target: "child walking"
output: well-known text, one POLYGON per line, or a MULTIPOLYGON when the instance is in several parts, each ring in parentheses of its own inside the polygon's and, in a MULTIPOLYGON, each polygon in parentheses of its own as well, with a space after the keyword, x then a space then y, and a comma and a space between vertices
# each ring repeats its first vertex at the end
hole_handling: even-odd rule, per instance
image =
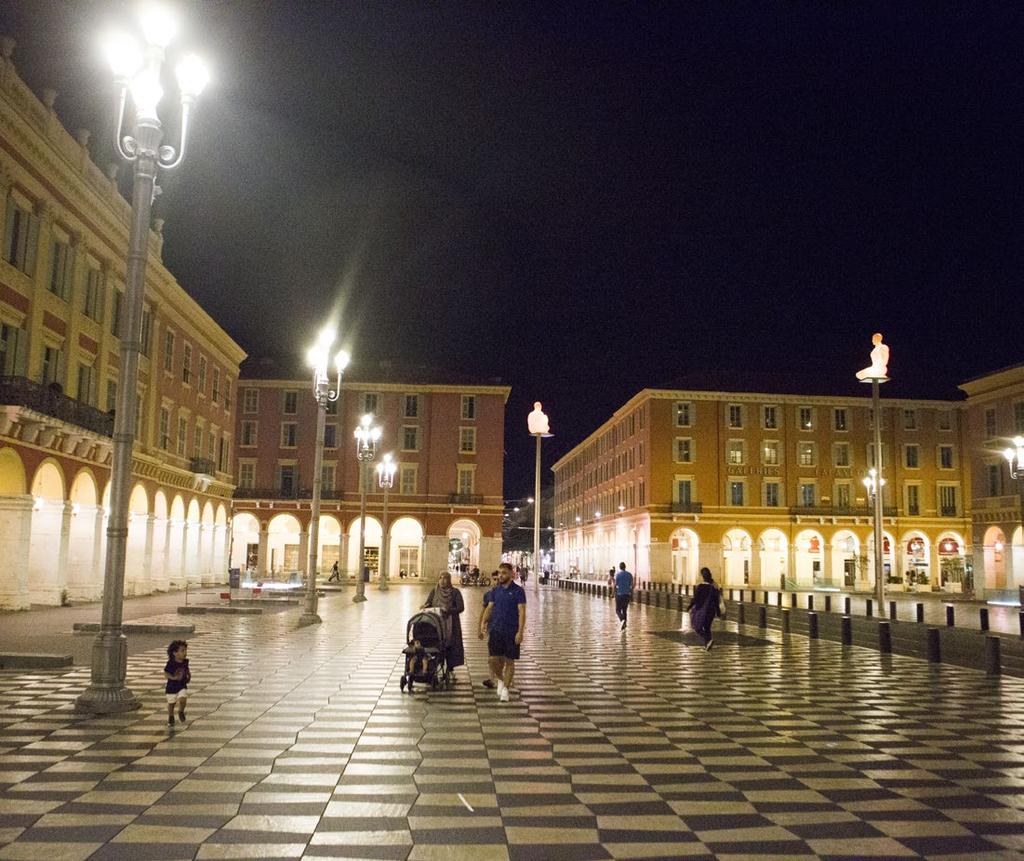
POLYGON ((181 640, 173 640, 167 648, 168 660, 164 670, 164 674, 167 681, 165 689, 168 707, 168 726, 175 726, 174 707, 178 703, 178 718, 183 724, 186 720, 187 686, 191 678, 187 653, 187 641, 181 640))

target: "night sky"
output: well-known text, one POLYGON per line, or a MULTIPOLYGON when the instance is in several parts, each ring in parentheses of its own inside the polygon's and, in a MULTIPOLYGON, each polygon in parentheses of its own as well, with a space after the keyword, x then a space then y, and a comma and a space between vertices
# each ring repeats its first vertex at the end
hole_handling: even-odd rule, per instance
MULTIPOLYGON (((304 351, 327 316, 338 313, 346 344, 361 361, 441 366, 484 381, 497 376, 513 387, 506 433, 506 496, 532 493, 533 444, 524 421, 533 399, 543 400, 556 436, 544 448, 547 464, 572 447, 639 389, 714 374, 738 391, 752 388, 754 369, 788 376, 811 370, 823 394, 843 388, 867 360, 872 330, 885 333, 900 394, 951 395, 965 378, 1020 362, 1024 205, 1024 3, 515 3, 231 2, 181 3, 187 22, 177 44, 203 53, 213 65, 214 81, 201 99, 185 165, 163 177, 156 215, 166 219, 164 260, 183 286, 252 355, 304 351)), ((68 129, 91 128, 94 161, 110 163, 115 90, 95 43, 109 21, 131 22, 128 3, 7 0, 0 5, 0 32, 17 38, 16 66, 35 91, 58 88, 57 112, 68 129)))

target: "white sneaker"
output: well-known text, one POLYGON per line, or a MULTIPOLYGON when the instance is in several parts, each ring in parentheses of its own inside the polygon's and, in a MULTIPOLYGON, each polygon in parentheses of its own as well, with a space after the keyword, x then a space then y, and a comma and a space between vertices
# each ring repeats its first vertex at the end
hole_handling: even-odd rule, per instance
POLYGON ((509 702, 509 689, 503 684, 502 684, 499 691, 499 700, 502 702, 509 702))

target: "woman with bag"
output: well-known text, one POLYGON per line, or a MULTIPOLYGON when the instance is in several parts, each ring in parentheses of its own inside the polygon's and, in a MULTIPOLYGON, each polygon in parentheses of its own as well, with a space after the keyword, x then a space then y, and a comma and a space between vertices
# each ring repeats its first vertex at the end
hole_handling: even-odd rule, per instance
POLYGON ((713 644, 711 627, 714 620, 717 616, 724 616, 725 610, 720 588, 713 580, 711 572, 706 566, 699 571, 704 582, 697 585, 692 599, 689 606, 690 622, 693 629, 705 641, 705 651, 710 650, 713 644))
POLYGON ((445 629, 448 646, 448 666, 451 670, 466 663, 460 616, 465 610, 464 600, 459 589, 453 587, 451 576, 446 570, 439 574, 437 586, 433 588, 424 603, 422 608, 435 608, 439 609, 445 629))

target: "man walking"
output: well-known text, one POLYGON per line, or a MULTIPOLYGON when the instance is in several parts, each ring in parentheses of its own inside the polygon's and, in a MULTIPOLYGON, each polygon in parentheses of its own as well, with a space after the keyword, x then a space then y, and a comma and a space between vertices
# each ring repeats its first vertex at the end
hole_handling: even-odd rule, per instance
POLYGON ((627 570, 625 562, 619 562, 619 570, 614 577, 616 595, 615 600, 617 617, 621 620, 621 630, 625 630, 627 623, 627 614, 632 595, 634 582, 632 573, 627 570))
POLYGON ((522 587, 513 582, 514 572, 511 563, 500 563, 498 570, 498 585, 490 591, 491 601, 486 607, 480 621, 479 637, 488 636, 489 668, 496 683, 499 700, 506 703, 509 699, 509 690, 514 679, 515 662, 520 656, 520 648, 525 630, 525 616, 526 594, 522 587))

